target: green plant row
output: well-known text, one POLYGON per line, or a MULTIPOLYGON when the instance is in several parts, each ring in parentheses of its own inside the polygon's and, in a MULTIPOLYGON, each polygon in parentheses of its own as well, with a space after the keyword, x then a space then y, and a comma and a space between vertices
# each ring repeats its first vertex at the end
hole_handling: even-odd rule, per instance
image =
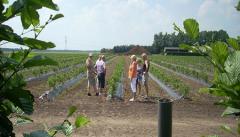
POLYGON ((212 73, 214 72, 214 68, 212 64, 211 64, 202 56, 170 56, 158 55, 154 55, 150 57, 152 61, 153 60, 156 60, 165 62, 178 65, 187 67, 199 70, 201 70, 208 73, 212 73))
POLYGON ((121 59, 117 65, 116 63, 116 67, 115 67, 113 72, 111 76, 108 80, 108 87, 109 85, 108 91, 108 95, 109 95, 113 96, 115 93, 117 86, 117 81, 118 83, 121 79, 124 69, 124 62, 125 64, 124 58, 121 58, 121 59))
MULTIPOLYGON (((48 82, 49 87, 54 87, 60 84, 63 84, 65 81, 70 80, 70 79, 75 77, 80 74, 85 72, 86 71, 86 67, 87 66, 83 65, 79 67, 76 67, 72 69, 69 71, 61 73, 56 73, 58 74, 49 77, 47 82, 48 82)), ((108 60, 114 57, 115 56, 110 56, 105 60, 108 60)))
POLYGON ((207 73, 203 71, 198 71, 194 69, 189 68, 184 66, 172 64, 163 62, 156 59, 153 59, 152 61, 160 65, 170 69, 174 71, 182 73, 186 75, 191 76, 195 78, 200 79, 206 82, 210 83, 211 81, 211 76, 207 73))
POLYGON ((58 75, 54 75, 49 77, 47 82, 49 86, 50 87, 54 87, 58 85, 62 84, 66 81, 71 79, 77 76, 81 73, 84 73, 86 71, 86 67, 84 66, 80 66, 82 67, 78 67, 74 68, 71 70, 67 72, 61 73, 56 74, 58 75))
POLYGON ((46 55, 51 58, 57 62, 58 62, 58 65, 56 66, 48 66, 34 67, 21 72, 22 75, 26 78, 32 77, 34 76, 36 77, 49 72, 55 72, 65 68, 79 64, 83 64, 86 58, 87 58, 87 54, 79 55, 71 56, 73 55, 63 54, 59 54, 59 55, 56 53, 51 53, 46 55))
POLYGON ((179 92, 184 96, 187 96, 188 92, 189 94, 190 88, 189 86, 188 86, 181 80, 174 75, 170 73, 168 73, 164 70, 160 68, 155 66, 151 66, 150 68, 150 72, 159 79, 164 82, 165 85, 169 86, 175 90, 179 92))
MULTIPOLYGON (((46 55, 44 56, 49 56, 47 57, 51 58, 57 62, 58 62, 58 65, 56 66, 50 66, 34 67, 21 72, 22 75, 26 78, 32 77, 36 77, 47 73, 50 72, 56 72, 65 68, 72 67, 79 64, 84 64, 87 57, 87 54, 72 54, 54 53, 45 53, 46 55)), ((106 56, 106 60, 107 60, 114 57, 114 55, 110 55, 110 54, 106 56)), ((95 55, 94 58, 95 61, 99 55, 95 55)))

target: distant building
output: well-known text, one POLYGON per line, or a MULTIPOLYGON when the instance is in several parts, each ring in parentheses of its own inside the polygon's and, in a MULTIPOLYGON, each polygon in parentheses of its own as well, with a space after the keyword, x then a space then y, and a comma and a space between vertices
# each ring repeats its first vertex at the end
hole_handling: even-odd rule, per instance
POLYGON ((164 55, 178 55, 189 56, 193 55, 191 56, 198 55, 200 54, 189 52, 188 50, 182 49, 178 47, 165 47, 164 50, 164 55))

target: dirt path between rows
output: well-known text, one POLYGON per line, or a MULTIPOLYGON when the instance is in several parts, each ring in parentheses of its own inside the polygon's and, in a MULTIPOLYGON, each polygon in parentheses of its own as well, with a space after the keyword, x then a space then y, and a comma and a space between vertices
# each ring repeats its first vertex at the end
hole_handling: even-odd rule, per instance
MULTIPOLYGON (((150 85, 150 96, 152 96, 152 101, 143 101, 129 102, 128 100, 131 94, 130 90, 129 81, 126 76, 128 71, 129 59, 125 57, 126 62, 125 65, 125 73, 124 86, 125 92, 124 97, 125 101, 106 101, 99 97, 94 96, 88 97, 86 94, 86 89, 87 81, 83 80, 76 86, 70 90, 65 92, 54 100, 53 102, 48 102, 37 104, 35 106, 35 112, 31 117, 36 121, 32 124, 16 127, 15 128, 18 137, 23 132, 44 128, 43 124, 51 125, 55 125, 63 121, 66 115, 68 107, 74 105, 78 107, 78 112, 73 116, 75 117, 80 114, 88 116, 91 122, 87 126, 77 130, 73 133, 73 137, 157 137, 157 103, 153 102, 154 99, 165 97, 168 97, 154 81, 150 79, 149 83, 150 85)), ((199 137, 203 135, 218 134, 222 137, 231 137, 231 135, 223 133, 219 128, 220 125, 225 123, 231 125, 231 126, 235 124, 233 118, 221 118, 220 115, 223 110, 223 108, 213 105, 214 98, 210 97, 206 98, 206 94, 201 101, 201 99, 192 101, 184 100, 174 102, 173 107, 173 137, 199 137)), ((112 71, 114 70, 115 64, 120 57, 117 57, 113 62, 107 65, 108 69, 107 80, 111 75, 112 71)))

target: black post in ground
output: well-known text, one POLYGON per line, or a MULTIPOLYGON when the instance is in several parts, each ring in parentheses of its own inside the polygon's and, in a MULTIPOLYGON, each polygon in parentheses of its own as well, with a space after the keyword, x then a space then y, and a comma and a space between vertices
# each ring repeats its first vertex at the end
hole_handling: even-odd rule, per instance
POLYGON ((159 99, 158 106, 158 137, 172 137, 172 101, 169 99, 161 99, 160 101, 159 99))

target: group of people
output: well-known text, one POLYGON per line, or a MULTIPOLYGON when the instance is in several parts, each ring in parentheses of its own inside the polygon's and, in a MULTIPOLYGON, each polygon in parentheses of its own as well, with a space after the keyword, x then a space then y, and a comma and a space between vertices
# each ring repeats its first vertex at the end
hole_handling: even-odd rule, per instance
MULTIPOLYGON (((142 59, 138 58, 138 60, 136 55, 132 55, 130 56, 131 62, 129 67, 128 76, 130 80, 130 82, 132 93, 132 98, 128 101, 135 101, 137 96, 137 90, 139 91, 138 95, 142 95, 143 97, 143 94, 141 94, 142 86, 146 87, 145 88, 146 94, 144 97, 147 98, 149 94, 148 85, 148 77, 149 77, 148 73, 150 65, 148 58, 146 53, 141 54, 142 59)), ((99 55, 99 57, 95 63, 94 64, 93 58, 93 54, 89 52, 89 55, 86 61, 87 72, 88 84, 88 96, 91 96, 90 89, 92 87, 97 97, 98 96, 102 94, 106 96, 108 95, 104 89, 105 87, 106 65, 105 60, 105 56, 103 55, 99 55), (97 76, 97 81, 96 79, 97 76)))
POLYGON ((141 92, 142 84, 145 88, 146 94, 145 98, 148 98, 149 93, 148 84, 148 79, 149 75, 148 73, 150 65, 150 61, 149 61, 146 53, 144 53, 141 55, 142 59, 139 58, 137 59, 136 55, 131 55, 130 60, 131 58, 131 62, 129 68, 128 76, 130 80, 132 93, 132 98, 128 101, 135 101, 137 96, 137 89, 138 91, 138 95, 141 95, 141 92))
MULTIPOLYGON (((90 89, 92 87, 97 96, 104 92, 105 84, 106 69, 105 56, 103 55, 99 55, 99 57, 96 62, 97 63, 94 63, 93 58, 93 54, 91 53, 89 53, 89 55, 86 61, 87 72, 88 84, 88 96, 91 96, 90 89), (97 83, 96 80, 96 76, 97 78, 97 83)), ((104 93, 105 95, 107 94, 105 93, 104 93)))

